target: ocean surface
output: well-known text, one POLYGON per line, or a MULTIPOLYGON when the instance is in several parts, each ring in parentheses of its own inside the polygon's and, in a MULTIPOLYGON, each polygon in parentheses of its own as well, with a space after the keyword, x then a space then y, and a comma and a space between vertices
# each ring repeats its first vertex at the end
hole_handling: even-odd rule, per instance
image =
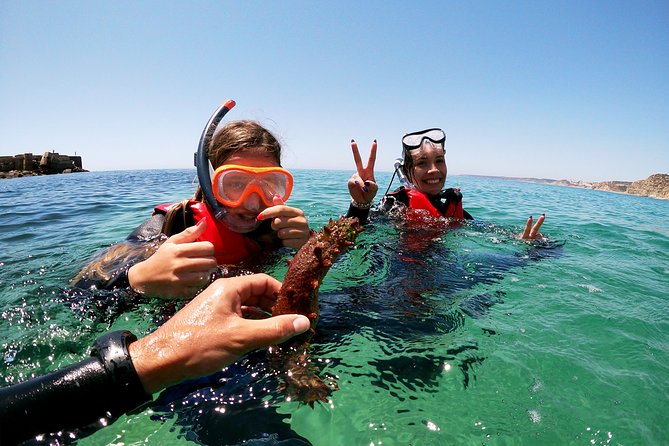
MULTIPOLYGON (((323 376, 335 378, 339 386, 329 403, 310 408, 284 399, 261 351, 253 353, 214 376, 180 385, 156 395, 154 405, 76 441, 82 445, 182 444, 243 445, 660 445, 669 441, 669 201, 597 191, 466 176, 449 177, 446 185, 462 188, 465 207, 477 220, 456 228, 402 224, 382 216, 371 221, 354 247, 333 266, 320 289, 321 314, 312 354, 323 376), (549 242, 530 244, 517 240, 527 216, 548 215, 541 231, 549 242)), ((169 304, 150 300, 130 303, 117 296, 72 290, 67 283, 95 252, 123 239, 150 214, 154 205, 188 198, 196 188, 194 169, 102 172, 0 180, 0 385, 10 385, 85 358, 94 339, 107 330, 126 328, 141 336, 153 330, 169 311, 169 304)), ((302 208, 315 230, 348 209, 346 181, 351 172, 297 170, 291 205, 302 208)), ((281 280, 291 253, 285 251, 263 269, 281 280)), ((391 176, 382 172, 377 178, 382 194, 391 176)))

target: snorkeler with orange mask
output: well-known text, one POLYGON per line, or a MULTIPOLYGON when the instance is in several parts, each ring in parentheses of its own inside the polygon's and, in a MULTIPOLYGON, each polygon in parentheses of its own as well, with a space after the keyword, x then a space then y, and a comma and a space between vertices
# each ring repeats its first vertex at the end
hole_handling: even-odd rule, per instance
POLYGON ((181 202, 156 206, 153 216, 133 231, 125 242, 114 245, 98 256, 73 279, 71 283, 80 288, 96 287, 100 289, 129 288, 140 293, 158 297, 191 297, 210 282, 218 270, 219 265, 235 265, 256 259, 262 254, 283 247, 298 249, 309 239, 310 229, 303 211, 285 204, 292 190, 293 177, 280 163, 281 147, 277 139, 256 121, 243 120, 230 122, 217 129, 222 117, 236 104, 229 100, 216 111, 205 126, 196 155, 199 187, 194 196, 181 202))

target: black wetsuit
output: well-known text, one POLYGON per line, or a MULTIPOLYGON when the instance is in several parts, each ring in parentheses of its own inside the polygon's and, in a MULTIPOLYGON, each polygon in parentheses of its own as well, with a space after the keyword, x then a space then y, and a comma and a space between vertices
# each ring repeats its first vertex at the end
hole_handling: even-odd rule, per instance
POLYGON ((78 429, 93 430, 103 426, 102 420, 113 421, 121 415, 152 400, 152 397, 145 392, 131 362, 126 346, 137 338, 125 330, 104 335, 95 342, 90 358, 48 374, 8 387, 0 388, 0 445, 12 445, 27 441, 39 435, 78 429))
MULTIPOLYGON (((98 340, 90 358, 48 374, 11 386, 0 388, 0 446, 15 444, 26 441, 38 435, 70 430, 89 432, 102 427, 100 420, 106 419, 111 421, 153 399, 143 389, 127 355, 126 368, 113 367, 110 362, 120 363, 121 358, 106 359, 100 352, 100 340, 107 340, 107 334, 98 340)), ((156 213, 138 227, 127 237, 126 242, 136 244, 151 242, 159 238, 177 233, 194 224, 192 217, 188 212, 184 218, 176 218, 169 234, 162 234, 165 218, 163 213, 156 213)), ((110 290, 129 287, 127 271, 136 261, 119 264, 109 279, 87 276, 74 283, 75 287, 88 289, 94 286, 99 290, 110 290)), ((248 234, 252 239, 267 234, 275 235, 271 228, 271 220, 263 222, 258 229, 248 234)), ((127 344, 115 350, 127 352, 127 344)), ((123 332, 128 340, 128 332, 123 332)))

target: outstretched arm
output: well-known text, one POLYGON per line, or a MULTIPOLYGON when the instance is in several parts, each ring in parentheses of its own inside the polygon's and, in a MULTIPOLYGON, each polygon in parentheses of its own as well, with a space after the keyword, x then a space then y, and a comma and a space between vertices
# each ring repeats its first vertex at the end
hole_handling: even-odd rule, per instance
POLYGON ((238 357, 252 350, 280 343, 309 329, 310 319, 301 315, 282 315, 260 320, 245 319, 244 314, 255 308, 270 310, 281 284, 270 276, 259 274, 217 280, 154 332, 139 341, 130 332, 114 332, 104 335, 96 341, 92 357, 52 373, 18 384, 0 389, 0 444, 15 444, 40 434, 84 427, 109 418, 113 419, 152 399, 150 395, 163 388, 187 379, 208 375, 236 361, 238 357))

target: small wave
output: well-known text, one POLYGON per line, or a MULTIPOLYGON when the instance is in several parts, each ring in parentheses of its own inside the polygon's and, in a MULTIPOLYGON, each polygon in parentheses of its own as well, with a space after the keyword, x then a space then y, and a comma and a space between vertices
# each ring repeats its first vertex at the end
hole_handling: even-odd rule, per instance
POLYGON ((591 293, 598 293, 603 291, 593 285, 589 284, 577 284, 577 286, 584 288, 585 288, 591 293))

